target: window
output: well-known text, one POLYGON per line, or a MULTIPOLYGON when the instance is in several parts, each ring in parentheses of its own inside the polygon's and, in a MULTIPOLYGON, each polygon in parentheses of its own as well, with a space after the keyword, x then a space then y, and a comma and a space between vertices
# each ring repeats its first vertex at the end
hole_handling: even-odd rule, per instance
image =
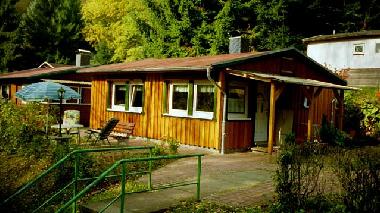
MULTIPOLYGON (((65 104, 78 104, 80 103, 80 99, 70 99, 68 100, 62 100, 62 103, 65 104)), ((50 103, 56 104, 59 104, 60 102, 60 100, 58 99, 56 100, 50 100, 49 99, 50 103)), ((80 89, 79 87, 71 86, 70 87, 70 88, 79 93, 80 89)))
POLYGON ((194 103, 193 116, 196 117, 206 118, 211 119, 213 118, 214 104, 214 86, 205 84, 204 84, 199 83, 194 85, 194 103))
POLYGON ((170 89, 169 108, 169 114, 170 114, 178 116, 187 116, 188 114, 188 110, 187 112, 188 106, 188 99, 189 87, 187 83, 175 83, 170 85, 170 89))
POLYGON ((143 98, 143 85, 133 84, 130 85, 129 96, 129 111, 138 112, 142 112, 143 98))
POLYGON ((364 53, 364 43, 359 43, 361 44, 354 44, 353 50, 353 54, 356 55, 363 55, 364 53))
POLYGON ((113 85, 112 92, 113 90, 112 97, 112 109, 116 110, 123 111, 125 110, 125 106, 126 90, 126 84, 124 83, 114 83, 113 85))
POLYGON ((143 95, 144 87, 142 82, 140 81, 133 81, 131 82, 113 82, 111 88, 110 88, 112 92, 111 97, 111 102, 110 107, 112 110, 119 111, 136 112, 141 113, 143 108, 143 95))
POLYGON ((228 96, 228 117, 229 119, 238 118, 248 118, 248 88, 249 87, 245 86, 229 85, 228 96))
POLYGON ((380 53, 380 43, 376 43, 375 48, 375 53, 380 53))
POLYGON ((82 87, 81 90, 81 103, 84 104, 91 104, 91 88, 89 87, 82 87))
POLYGON ((10 98, 10 94, 9 85, 7 84, 3 84, 5 85, 1 85, 1 98, 8 99, 10 98))
POLYGON ((169 84, 169 90, 167 94, 169 98, 168 105, 169 110, 168 114, 173 116, 184 117, 188 117, 208 119, 212 119, 214 115, 215 95, 214 89, 215 90, 214 86, 207 81, 199 81, 195 83, 191 81, 192 82, 173 82, 169 84))
MULTIPOLYGON (((79 104, 79 99, 71 99, 67 100, 62 101, 67 104, 79 104)), ((79 93, 79 87, 76 87, 70 86, 70 88, 79 93)))

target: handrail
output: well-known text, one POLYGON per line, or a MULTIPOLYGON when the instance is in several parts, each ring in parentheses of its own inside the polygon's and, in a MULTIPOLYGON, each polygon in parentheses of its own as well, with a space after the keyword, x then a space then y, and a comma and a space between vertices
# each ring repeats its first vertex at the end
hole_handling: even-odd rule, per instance
MULTIPOLYGON (((20 189, 13 194, 2 202, 0 206, 3 206, 16 197, 21 194, 41 180, 42 178, 46 176, 52 171, 72 157, 82 153, 103 152, 115 151, 134 150, 150 149, 150 150, 155 147, 153 146, 133 146, 129 147, 102 148, 86 149, 80 149, 72 151, 50 167, 31 181, 29 182, 20 189)), ((77 170, 77 164, 74 169, 77 170)), ((75 183, 76 185, 76 180, 75 183)))
MULTIPOLYGON (((78 193, 70 200, 66 203, 59 209, 55 212, 59 213, 62 212, 71 205, 86 194, 92 188, 102 181, 106 176, 120 165, 122 165, 122 182, 121 186, 122 188, 120 196, 121 201, 120 212, 124 212, 125 189, 126 177, 126 172, 125 163, 137 162, 146 161, 150 161, 165 159, 176 159, 192 157, 198 157, 198 161, 197 186, 197 191, 196 195, 198 200, 200 200, 200 188, 201 162, 201 158, 205 154, 189 154, 185 155, 172 155, 152 157, 126 159, 122 159, 116 162, 106 170, 95 180, 88 185, 81 191, 78 193)), ((106 205, 109 206, 110 204, 106 205)))

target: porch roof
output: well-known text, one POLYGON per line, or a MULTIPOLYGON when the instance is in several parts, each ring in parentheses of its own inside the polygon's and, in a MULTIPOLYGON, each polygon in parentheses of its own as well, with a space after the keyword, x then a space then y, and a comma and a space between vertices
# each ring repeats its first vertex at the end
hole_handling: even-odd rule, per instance
POLYGON ((236 76, 266 82, 270 82, 275 81, 279 82, 295 84, 299 85, 310 86, 341 89, 346 90, 357 90, 358 88, 347 86, 340 85, 327 82, 318 81, 318 80, 300 78, 296 77, 285 76, 270 74, 256 72, 237 70, 227 70, 227 73, 236 76))

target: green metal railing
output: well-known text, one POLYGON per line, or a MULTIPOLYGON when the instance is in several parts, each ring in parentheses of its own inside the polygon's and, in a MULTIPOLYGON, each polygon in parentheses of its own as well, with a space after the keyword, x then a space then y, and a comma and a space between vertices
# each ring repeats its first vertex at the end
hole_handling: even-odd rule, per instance
MULTIPOLYGON (((145 150, 149 149, 149 156, 152 157, 152 152, 153 146, 136 146, 132 147, 123 147, 107 148, 87 149, 75 150, 68 154, 57 162, 55 164, 39 175, 33 180, 28 183, 0 204, 0 207, 4 207, 17 197, 23 194, 29 189, 42 181, 44 177, 45 177, 51 173, 66 162, 74 158, 74 167, 73 165, 74 173, 73 180, 53 195, 36 209, 32 212, 36 212, 40 210, 59 195, 70 187, 73 186, 73 197, 76 197, 78 184, 79 181, 97 180, 100 177, 79 178, 79 158, 81 154, 86 153, 110 152, 117 151, 140 150, 145 150)), ((148 173, 148 182, 149 180, 148 186, 151 187, 151 176, 152 164, 153 163, 149 162, 149 170, 142 173, 148 173)), ((102 176, 103 180, 105 178, 117 177, 121 175, 110 175, 106 177, 102 176)), ((76 201, 73 205, 73 212, 76 212, 76 201)))
POLYGON ((101 175, 88 185, 81 191, 75 194, 71 200, 66 203, 59 209, 56 212, 60 213, 65 211, 68 207, 73 206, 73 213, 76 209, 76 202, 103 180, 114 170, 121 166, 122 170, 121 181, 121 191, 119 195, 106 205, 103 209, 99 210, 99 212, 103 212, 115 202, 120 199, 120 212, 123 213, 125 209, 125 196, 126 194, 142 192, 143 191, 134 192, 127 193, 125 188, 126 184, 127 171, 126 166, 127 163, 148 161, 150 165, 149 169, 148 186, 149 189, 144 191, 151 191, 153 188, 151 180, 151 162, 156 160, 169 159, 176 159, 192 157, 198 157, 197 168, 197 178, 195 182, 186 182, 170 184, 162 186, 154 187, 155 190, 159 189, 176 187, 189 185, 196 184, 196 199, 200 201, 200 188, 201 166, 201 157, 205 155, 201 154, 192 154, 190 155, 176 155, 162 156, 142 158, 123 159, 116 162, 110 167, 101 174, 101 175))

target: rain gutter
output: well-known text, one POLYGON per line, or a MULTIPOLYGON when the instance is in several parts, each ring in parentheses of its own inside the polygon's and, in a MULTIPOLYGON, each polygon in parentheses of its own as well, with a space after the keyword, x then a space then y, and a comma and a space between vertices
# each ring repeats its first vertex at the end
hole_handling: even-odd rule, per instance
POLYGON ((220 90, 223 95, 223 100, 222 119, 222 133, 221 146, 221 150, 220 152, 223 156, 225 152, 225 148, 226 130, 226 116, 227 98, 227 94, 220 85, 219 85, 212 79, 211 75, 212 67, 210 66, 208 67, 207 68, 207 79, 220 90))

